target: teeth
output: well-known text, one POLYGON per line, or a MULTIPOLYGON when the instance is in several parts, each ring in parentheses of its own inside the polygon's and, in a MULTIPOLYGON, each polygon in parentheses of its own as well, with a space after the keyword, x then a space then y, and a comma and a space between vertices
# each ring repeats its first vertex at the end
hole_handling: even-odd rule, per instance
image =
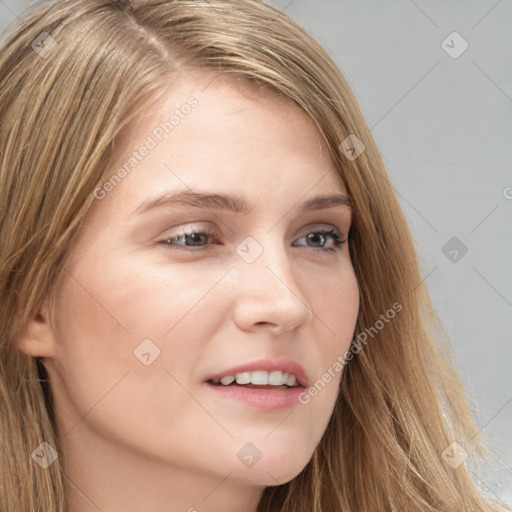
POLYGON ((268 374, 268 384, 275 385, 281 385, 287 381, 283 378, 283 373, 280 371, 273 371, 268 374))
POLYGON ((226 385, 228 385, 235 381, 235 377, 230 375, 229 375, 222 377, 220 380, 221 384, 226 385))
POLYGON ((265 371, 252 371, 250 379, 252 384, 261 385, 268 385, 269 383, 269 373, 265 371))
POLYGON ((236 383, 241 385, 248 384, 281 386, 286 385, 290 387, 294 387, 297 386, 297 381, 294 375, 279 371, 274 371, 270 372, 264 371, 253 371, 251 372, 243 372, 232 375, 228 375, 224 376, 219 380, 220 384, 227 386, 236 381, 236 383))
POLYGON ((243 372, 235 375, 235 377, 237 384, 247 384, 251 383, 251 373, 249 372, 243 372))
POLYGON ((286 385, 291 386, 291 387, 296 385, 296 377, 293 375, 289 375, 286 382, 286 385))

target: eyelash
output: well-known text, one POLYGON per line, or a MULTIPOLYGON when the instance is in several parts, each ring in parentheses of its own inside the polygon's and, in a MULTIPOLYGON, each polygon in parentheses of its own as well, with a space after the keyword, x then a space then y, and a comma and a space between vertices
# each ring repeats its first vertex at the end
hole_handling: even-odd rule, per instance
MULTIPOLYGON (((320 248, 310 247, 314 252, 319 253, 323 252, 330 253, 335 253, 341 251, 343 244, 347 239, 344 235, 334 228, 330 229, 323 229, 312 231, 300 238, 306 237, 311 234, 320 234, 324 236, 330 236, 334 243, 334 247, 320 248)), ((194 235, 206 235, 213 238, 215 242, 219 240, 215 237, 216 233, 207 229, 201 230, 193 230, 185 231, 174 236, 163 239, 158 242, 170 249, 172 245, 171 242, 175 242, 178 238, 194 235)), ((206 249, 202 247, 198 249, 183 249, 189 252, 200 252, 206 249)))

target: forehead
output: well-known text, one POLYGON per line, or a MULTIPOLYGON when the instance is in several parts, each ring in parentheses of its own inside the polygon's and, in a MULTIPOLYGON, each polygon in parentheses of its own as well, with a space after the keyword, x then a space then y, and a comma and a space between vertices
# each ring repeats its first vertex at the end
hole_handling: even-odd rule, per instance
POLYGON ((122 190, 134 201, 145 195, 151 195, 163 188, 181 190, 188 187, 256 194, 260 191, 273 192, 274 201, 279 194, 303 195, 318 182, 323 191, 344 192, 344 187, 324 140, 311 118, 295 103, 271 90, 249 80, 227 75, 191 74, 181 72, 174 80, 171 87, 125 131, 119 141, 116 162, 110 173, 124 167, 128 171, 116 191, 122 190), (143 159, 133 155, 139 150, 143 150, 145 145, 151 148, 144 151, 143 159))
POLYGON ((291 150, 298 155, 311 157, 313 153, 326 150, 325 142, 315 124, 302 108, 270 87, 237 75, 185 69, 173 75, 168 90, 164 91, 157 102, 148 107, 121 135, 118 146, 121 152, 134 146, 160 126, 170 128, 158 142, 159 149, 166 147, 175 152, 179 152, 179 143, 195 144, 195 151, 200 152, 202 147, 218 144, 232 143, 231 153, 241 147, 245 150, 256 145, 260 151, 263 145, 291 150), (185 105, 193 98, 198 107, 190 109, 185 105), (175 119, 176 125, 168 126, 173 113, 181 116, 175 119), (180 113, 181 108, 191 112, 180 113))

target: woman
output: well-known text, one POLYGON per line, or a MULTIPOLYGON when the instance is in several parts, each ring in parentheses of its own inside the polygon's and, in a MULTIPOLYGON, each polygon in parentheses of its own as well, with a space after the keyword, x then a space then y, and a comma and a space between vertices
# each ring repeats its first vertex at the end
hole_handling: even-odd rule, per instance
POLYGON ((7 512, 36 510, 78 512, 93 510, 182 511, 477 511, 505 509, 482 496, 468 475, 482 449, 460 383, 435 341, 444 339, 422 282, 412 239, 373 140, 350 89, 327 53, 292 19, 260 1, 58 0, 35 7, 7 37, 0 56, 1 224, 1 476, 0 509, 7 512))

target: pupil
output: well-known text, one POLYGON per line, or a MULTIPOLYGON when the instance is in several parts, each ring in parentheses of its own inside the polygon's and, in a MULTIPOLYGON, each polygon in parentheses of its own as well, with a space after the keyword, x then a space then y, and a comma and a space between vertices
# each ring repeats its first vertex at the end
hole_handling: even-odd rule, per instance
POLYGON ((192 233, 194 234, 187 235, 192 241, 193 242, 201 242, 201 238, 203 237, 204 239, 204 234, 200 233, 192 233))
POLYGON ((320 238, 323 243, 325 236, 324 235, 320 233, 313 233, 309 235, 310 242, 311 241, 313 241, 314 244, 315 242, 314 238, 320 238))

